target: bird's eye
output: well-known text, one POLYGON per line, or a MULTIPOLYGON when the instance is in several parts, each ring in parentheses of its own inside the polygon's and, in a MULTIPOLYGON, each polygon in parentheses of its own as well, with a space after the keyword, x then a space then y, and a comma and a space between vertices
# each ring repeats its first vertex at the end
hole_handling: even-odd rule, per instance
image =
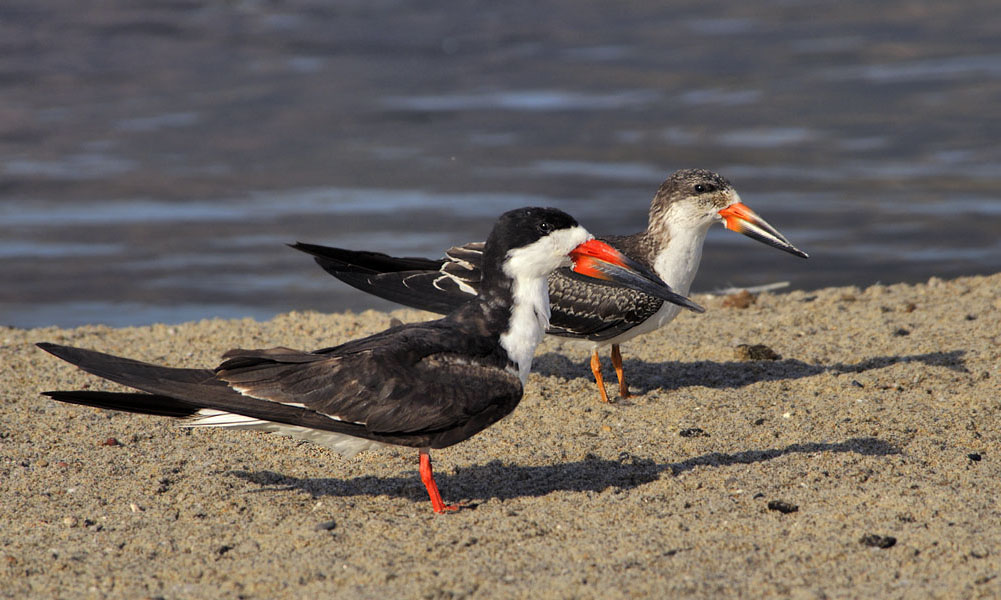
POLYGON ((554 228, 552 224, 546 221, 539 222, 538 228, 539 232, 545 235, 547 235, 552 232, 554 228))
POLYGON ((711 185, 699 183, 700 184, 695 184, 694 189, 695 192, 700 194, 703 193, 715 191, 715 187, 711 185))

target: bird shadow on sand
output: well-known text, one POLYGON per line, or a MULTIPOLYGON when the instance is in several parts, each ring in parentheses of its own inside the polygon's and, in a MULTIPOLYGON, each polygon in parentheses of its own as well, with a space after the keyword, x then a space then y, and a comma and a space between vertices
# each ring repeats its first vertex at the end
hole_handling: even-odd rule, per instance
MULTIPOLYGON (((861 373, 890 366, 895 364, 916 362, 935 367, 942 367, 958 372, 967 373, 964 349, 913 355, 872 357, 856 363, 837 363, 826 365, 809 364, 797 359, 717 362, 709 361, 670 361, 653 363, 632 359, 624 360, 624 368, 629 386, 644 393, 654 389, 672 391, 691 386, 700 386, 718 389, 733 389, 764 381, 800 379, 828 372, 839 374, 861 373)), ((559 353, 547 353, 537 357, 533 363, 533 373, 567 379, 582 378, 594 380, 587 361, 576 361, 559 353)), ((610 390, 614 387, 615 376, 610 367, 610 361, 604 356, 606 384, 610 390)))
MULTIPOLYGON (((452 473, 437 472, 434 477, 446 498, 453 500, 464 498, 474 502, 495 499, 503 500, 521 497, 537 497, 560 491, 583 492, 599 492, 611 488, 627 490, 655 481, 665 474, 676 475, 701 467, 714 468, 762 462, 792 454, 827 452, 856 454, 866 456, 886 456, 900 454, 901 450, 891 443, 873 437, 863 437, 836 443, 800 443, 778 448, 727 453, 714 452, 676 462, 663 463, 624 452, 614 461, 589 455, 579 461, 537 466, 523 466, 494 460, 482 465, 454 469, 452 473)), ((340 497, 385 495, 427 502, 427 495, 415 471, 405 476, 395 477, 366 476, 347 479, 321 478, 297 478, 270 471, 254 471, 234 470, 226 473, 261 486, 259 491, 302 490, 316 498, 328 496, 340 497)))

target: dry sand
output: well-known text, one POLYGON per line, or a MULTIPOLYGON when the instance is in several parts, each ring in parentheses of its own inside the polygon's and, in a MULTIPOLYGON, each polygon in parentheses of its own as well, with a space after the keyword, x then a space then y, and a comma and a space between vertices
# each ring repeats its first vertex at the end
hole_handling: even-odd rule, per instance
MULTIPOLYGON (((952 598, 1001 597, 1001 412, 1001 275, 947 281, 762 295, 747 309, 724 307, 721 298, 698 297, 710 310, 704 315, 684 314, 670 327, 623 347, 635 399, 599 405, 581 344, 550 338, 541 346, 522 406, 501 423, 467 442, 434 453, 439 484, 447 501, 473 503, 476 508, 441 516, 433 514, 416 472, 417 450, 392 449, 345 459, 313 445, 263 433, 180 429, 170 420, 63 405, 39 396, 40 390, 113 387, 34 348, 36 341, 69 343, 177 366, 211 366, 230 347, 322 347, 376 331, 388 325, 389 314, 290 314, 268 322, 212 320, 172 327, 2 330, 3 396, 0 411, 0 598, 307 598, 606 598, 633 597, 952 598), (783 358, 769 361, 738 360, 738 344, 766 344, 783 358), (880 548, 859 541, 870 535, 895 537, 892 547, 880 548), (777 500, 799 508, 794 513, 768 509, 777 500)), ((394 314, 409 322, 427 315, 402 310, 394 314)))

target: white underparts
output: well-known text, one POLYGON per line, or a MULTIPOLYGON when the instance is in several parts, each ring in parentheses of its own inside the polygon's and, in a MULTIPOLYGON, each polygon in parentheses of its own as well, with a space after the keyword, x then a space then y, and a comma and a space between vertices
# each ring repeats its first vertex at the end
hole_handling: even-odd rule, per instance
POLYGON ((670 222, 668 230, 670 238, 654 259, 654 271, 677 293, 687 296, 701 261, 704 242, 709 228, 714 221, 708 220, 692 223, 682 219, 680 223, 670 222))
POLYGON ((351 457, 362 451, 388 445, 383 443, 334 432, 273 422, 237 414, 211 409, 201 409, 193 419, 186 422, 183 427, 220 427, 241 430, 254 430, 278 433, 311 442, 328 448, 346 457, 351 457))
POLYGON ((499 338, 500 343, 512 361, 517 365, 519 376, 524 386, 530 371, 536 347, 540 343, 549 324, 550 310, 547 281, 545 277, 525 280, 515 279, 513 287, 514 302, 509 327, 499 338))
POLYGON ((555 231, 531 244, 509 251, 502 270, 513 280, 511 318, 508 329, 500 336, 500 343, 512 361, 517 365, 521 381, 524 386, 530 371, 535 350, 549 325, 550 312, 547 277, 554 269, 571 264, 568 255, 572 249, 593 238, 583 227, 577 226, 572 228, 555 231))

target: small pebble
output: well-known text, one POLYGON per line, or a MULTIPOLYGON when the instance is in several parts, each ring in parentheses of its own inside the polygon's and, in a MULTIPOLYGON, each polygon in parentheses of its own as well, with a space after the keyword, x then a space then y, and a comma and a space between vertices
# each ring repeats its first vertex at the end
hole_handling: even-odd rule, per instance
POLYGON ((799 506, 779 500, 772 500, 767 503, 767 508, 770 510, 777 511, 786 514, 799 511, 799 506))
POLYGON ((317 524, 315 528, 318 532, 322 530, 328 531, 332 530, 336 528, 336 524, 335 520, 329 520, 317 524))
POLYGON ((893 335, 899 337, 906 336, 910 335, 910 331, 904 328, 898 328, 898 329, 894 331, 893 335))
POLYGON ((756 300, 756 296, 752 294, 747 290, 742 290, 739 292, 726 296, 722 303, 722 307, 745 309, 752 305, 756 300))
POLYGON ((982 460, 982 455, 979 453, 969 453, 967 456, 969 459, 976 462, 982 460))
POLYGON ((100 443, 100 445, 105 446, 118 446, 122 445, 117 439, 113 437, 109 437, 100 443))
POLYGON ((710 437, 709 434, 700 428, 687 428, 679 431, 679 435, 686 438, 703 437, 710 437))
POLYGON ((739 344, 736 348, 736 355, 737 359, 745 361, 756 360, 779 360, 783 357, 769 347, 763 344, 756 344, 752 345, 744 344, 739 344))
POLYGON ((889 548, 895 545, 897 541, 895 537, 889 536, 885 536, 874 534, 866 534, 859 541, 863 544, 871 547, 875 547, 884 549, 889 548))

